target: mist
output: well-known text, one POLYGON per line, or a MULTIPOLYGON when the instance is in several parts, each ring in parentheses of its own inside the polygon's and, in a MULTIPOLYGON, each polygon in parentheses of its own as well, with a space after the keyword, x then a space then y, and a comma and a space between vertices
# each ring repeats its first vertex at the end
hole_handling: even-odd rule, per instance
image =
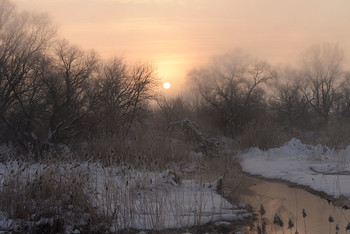
POLYGON ((298 233, 349 230, 350 184, 350 74, 348 45, 350 17, 347 12, 350 2, 302 1, 285 2, 269 0, 264 1, 158 0, 0 0, 0 232, 67 233, 205 233, 285 233, 287 221, 291 233, 298 233), (291 182, 301 188, 286 188, 291 182))
POLYGON ((264 59, 273 64, 297 64, 301 53, 311 45, 327 42, 340 44, 348 55, 347 45, 350 38, 349 26, 350 17, 346 10, 350 8, 350 3, 344 0, 335 2, 323 1, 302 1, 282 2, 270 0, 266 1, 236 1, 222 0, 218 2, 193 0, 189 1, 172 0, 166 1, 152 1, 148 0, 134 1, 112 0, 94 1, 73 1, 16 0, 19 9, 49 12, 52 17, 59 27, 59 32, 62 37, 87 49, 95 49, 105 58, 124 53, 129 59, 148 58, 158 63, 158 71, 163 81, 170 81, 173 85, 173 93, 179 91, 189 70, 198 65, 202 65, 212 56, 230 51, 236 48, 241 48, 259 58, 264 59))

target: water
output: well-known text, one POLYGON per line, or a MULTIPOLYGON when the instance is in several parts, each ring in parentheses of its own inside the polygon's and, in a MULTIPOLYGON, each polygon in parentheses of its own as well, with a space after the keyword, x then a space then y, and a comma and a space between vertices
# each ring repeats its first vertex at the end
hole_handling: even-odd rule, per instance
MULTIPOLYGON (((263 204, 267 213, 265 215, 268 221, 267 233, 295 233, 297 227, 299 234, 310 233, 308 234, 336 233, 335 225, 339 223, 340 229, 338 233, 350 233, 350 231, 346 232, 345 228, 350 220, 350 210, 345 210, 339 207, 329 204, 327 200, 316 195, 310 193, 302 189, 294 187, 290 187, 282 183, 265 181, 246 176, 245 180, 248 185, 240 197, 242 201, 252 206, 257 214, 260 208, 260 204, 263 204), (284 222, 283 230, 273 224, 273 217, 277 211, 284 222), (291 230, 287 229, 289 217, 293 220, 294 226, 291 230), (307 217, 303 220, 302 211, 303 207, 307 213, 307 217), (331 214, 335 221, 330 225, 328 220, 331 214)), ((256 227, 249 233, 257 233, 256 227)), ((259 220, 255 225, 255 226, 259 224, 259 220)))

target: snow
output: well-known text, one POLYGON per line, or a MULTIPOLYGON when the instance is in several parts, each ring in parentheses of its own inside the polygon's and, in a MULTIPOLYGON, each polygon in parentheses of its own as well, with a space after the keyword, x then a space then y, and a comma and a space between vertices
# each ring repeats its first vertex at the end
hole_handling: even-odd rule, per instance
POLYGON ((318 145, 315 146, 303 144, 299 139, 292 139, 280 148, 275 148, 264 151, 257 148, 252 148, 247 151, 240 154, 240 163, 243 170, 252 174, 260 175, 269 178, 280 179, 292 182, 301 185, 307 186, 317 191, 321 191, 336 198, 342 195, 350 198, 350 146, 342 150, 335 150, 326 146, 318 145))
MULTIPOLYGON (((71 181, 79 176, 84 178, 84 185, 82 189, 88 196, 88 200, 98 211, 103 216, 110 216, 113 220, 109 228, 111 232, 129 228, 141 230, 179 228, 221 221, 230 222, 244 219, 250 216, 248 212, 240 207, 235 207, 215 191, 219 181, 211 183, 200 183, 193 180, 185 180, 181 181, 173 170, 168 170, 161 172, 156 172, 136 170, 128 167, 105 167, 99 163, 57 163, 53 165, 39 164, 28 164, 23 162, 13 161, 6 163, 0 163, 0 172, 2 176, 0 182, 0 189, 2 189, 5 181, 15 175, 19 183, 27 183, 43 176, 52 175, 54 182, 56 177, 62 180, 71 181)), ((18 221, 10 219, 4 211, 0 211, 0 230, 13 230, 18 221)), ((66 217, 74 216, 73 205, 69 205, 66 212, 66 217)), ((73 232, 73 227, 78 223, 68 223, 64 229, 68 232, 73 232)), ((83 225, 89 218, 89 214, 85 214, 86 218, 75 221, 83 225)), ((36 221, 27 221, 26 226, 34 225, 36 221)), ((46 220, 48 224, 54 220, 46 220)))

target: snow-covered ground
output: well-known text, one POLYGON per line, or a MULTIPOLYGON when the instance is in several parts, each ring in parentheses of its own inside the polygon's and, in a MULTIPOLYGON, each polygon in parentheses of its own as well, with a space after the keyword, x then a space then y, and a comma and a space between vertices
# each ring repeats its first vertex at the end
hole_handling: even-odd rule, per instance
MULTIPOLYGON (((82 188, 87 195, 87 201, 99 211, 95 212, 103 215, 102 217, 108 216, 112 219, 112 223, 108 228, 112 232, 128 228, 145 230, 150 229, 159 229, 178 228, 204 224, 209 222, 242 220, 250 216, 248 212, 240 207, 234 207, 225 199, 216 192, 217 181, 212 183, 201 183, 191 180, 180 181, 173 170, 168 170, 161 172, 138 171, 127 167, 104 167, 98 163, 76 163, 72 164, 62 163, 54 165, 22 163, 15 161, 0 165, 0 191, 5 183, 12 180, 14 175, 18 183, 29 184, 34 181, 51 175, 51 180, 44 180, 69 184, 74 179, 83 179, 82 188)), ((10 219, 5 211, 0 211, 0 230, 22 230, 18 225, 24 221, 10 219)), ((52 220, 44 220, 38 217, 36 221, 25 221, 27 226, 33 226, 40 222, 52 223, 52 220)), ((79 223, 84 224, 90 216, 89 214, 82 214, 79 223)), ((80 226, 76 223, 71 223, 64 228, 68 232, 74 231, 72 226, 80 226)), ((71 216, 74 209, 72 204, 67 210, 67 217, 71 216)))
POLYGON ((243 170, 252 174, 261 175, 268 178, 274 178, 281 179, 302 185, 310 187, 315 190, 324 192, 337 198, 341 195, 350 198, 350 146, 342 150, 337 151, 321 145, 314 146, 303 144, 299 139, 292 139, 280 148, 275 148, 263 151, 257 148, 252 148, 245 152, 240 154, 240 162, 243 170))

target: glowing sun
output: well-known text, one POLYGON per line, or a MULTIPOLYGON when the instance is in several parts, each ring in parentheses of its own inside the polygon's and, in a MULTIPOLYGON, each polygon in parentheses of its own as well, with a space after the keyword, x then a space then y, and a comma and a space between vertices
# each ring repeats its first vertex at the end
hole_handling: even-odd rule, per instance
POLYGON ((172 85, 168 82, 165 82, 163 85, 163 86, 165 89, 169 89, 171 86, 172 85))

